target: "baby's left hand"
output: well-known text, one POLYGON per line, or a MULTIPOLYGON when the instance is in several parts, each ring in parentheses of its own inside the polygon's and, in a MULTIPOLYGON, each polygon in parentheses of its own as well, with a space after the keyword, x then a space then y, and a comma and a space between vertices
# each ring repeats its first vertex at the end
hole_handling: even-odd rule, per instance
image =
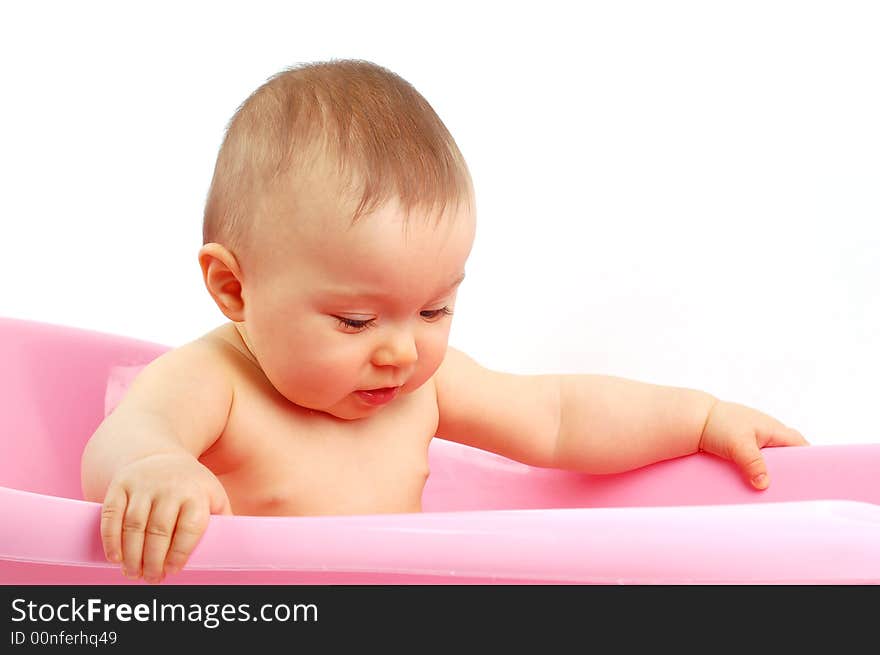
POLYGON ((758 489, 766 489, 769 485, 769 477, 765 463, 759 449, 766 446, 804 446, 809 444, 800 432, 763 413, 743 405, 718 400, 711 410, 701 437, 698 449, 732 461, 739 467, 754 487, 758 489))

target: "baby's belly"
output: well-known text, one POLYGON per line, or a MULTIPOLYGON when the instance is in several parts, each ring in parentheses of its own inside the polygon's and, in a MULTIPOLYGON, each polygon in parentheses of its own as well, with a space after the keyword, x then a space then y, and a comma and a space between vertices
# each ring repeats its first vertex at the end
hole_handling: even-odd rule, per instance
POLYGON ((341 462, 334 466, 323 466, 319 460, 310 467, 301 462, 269 466, 249 467, 236 470, 218 476, 226 491, 234 514, 262 516, 331 515, 420 512, 422 494, 428 475, 427 460, 400 462, 386 462, 380 467, 366 468, 341 462))
POLYGON ((239 485, 221 479, 228 494, 233 513, 237 515, 266 516, 306 516, 421 512, 421 484, 418 493, 407 489, 397 489, 390 493, 377 493, 376 489, 362 489, 352 488, 347 491, 338 488, 334 490, 316 488, 304 493, 299 490, 280 490, 276 487, 264 486, 260 488, 253 485, 239 485))

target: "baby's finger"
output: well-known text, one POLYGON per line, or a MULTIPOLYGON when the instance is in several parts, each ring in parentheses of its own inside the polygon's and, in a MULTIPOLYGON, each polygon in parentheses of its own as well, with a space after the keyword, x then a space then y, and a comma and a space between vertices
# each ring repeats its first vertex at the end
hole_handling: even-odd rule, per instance
POLYGON ((210 506, 210 514, 233 515, 231 505, 225 490, 218 484, 218 488, 211 497, 210 506))
POLYGON ((141 569, 145 530, 152 503, 148 496, 130 496, 122 524, 122 534, 123 574, 130 578, 137 579, 141 574, 141 569))
POLYGON ((795 429, 783 426, 774 430, 771 435, 767 445, 772 446, 806 446, 810 445, 801 433, 795 429))
POLYGON ((146 525, 143 552, 143 575, 145 582, 156 583, 160 582, 163 576, 165 560, 178 517, 179 503, 169 499, 161 499, 154 502, 146 525))
POLYGON ((127 495, 121 487, 110 485, 102 505, 100 527, 100 531, 104 553, 108 561, 118 564, 122 559, 121 536, 123 519, 127 503, 127 495))
POLYGON ((731 458, 750 482, 757 489, 766 489, 769 485, 769 477, 765 463, 754 437, 747 437, 738 442, 731 453, 731 458))
POLYGON ((176 573, 182 569, 207 527, 209 519, 208 505, 194 500, 186 500, 181 507, 173 537, 165 562, 165 574, 171 574, 176 573))

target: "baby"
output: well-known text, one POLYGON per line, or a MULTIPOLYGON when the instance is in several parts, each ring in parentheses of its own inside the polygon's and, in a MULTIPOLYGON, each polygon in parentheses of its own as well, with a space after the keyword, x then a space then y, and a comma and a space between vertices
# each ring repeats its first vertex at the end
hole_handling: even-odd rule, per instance
POLYGON ((733 461, 753 487, 763 490, 770 483, 760 447, 807 444, 799 432, 754 409, 716 399, 708 393, 596 375, 514 375, 488 370, 447 344, 455 302, 475 234, 475 197, 467 166, 451 135, 425 99, 407 82, 384 68, 362 61, 337 60, 297 67, 272 77, 243 103, 230 122, 217 162, 207 202, 199 261, 207 291, 230 322, 154 360, 135 379, 126 395, 91 437, 81 460, 84 498, 102 503, 101 535, 106 557, 130 577, 155 582, 183 568, 213 514, 294 515, 418 512, 428 472, 428 445, 435 435, 541 467, 556 467, 596 474, 620 472, 702 450, 733 461))

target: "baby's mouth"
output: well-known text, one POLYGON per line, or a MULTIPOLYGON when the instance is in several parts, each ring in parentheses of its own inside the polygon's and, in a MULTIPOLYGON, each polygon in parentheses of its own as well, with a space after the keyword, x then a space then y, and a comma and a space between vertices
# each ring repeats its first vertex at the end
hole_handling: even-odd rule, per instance
POLYGON ((366 403, 373 406, 382 405, 387 403, 394 399, 399 391, 400 387, 390 387, 368 390, 360 390, 356 391, 357 396, 366 403))

